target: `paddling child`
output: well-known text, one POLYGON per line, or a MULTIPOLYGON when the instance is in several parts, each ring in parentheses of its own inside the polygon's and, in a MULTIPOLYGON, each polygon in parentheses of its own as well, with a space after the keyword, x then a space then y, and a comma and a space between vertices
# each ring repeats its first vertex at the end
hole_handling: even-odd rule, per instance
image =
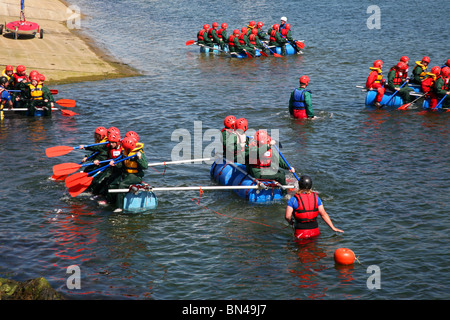
POLYGON ((25 102, 28 110, 28 115, 34 116, 36 107, 42 107, 44 111, 44 116, 51 116, 52 112, 51 108, 52 108, 51 102, 48 99, 48 97, 44 97, 43 89, 43 85, 39 83, 39 74, 35 74, 30 78, 31 82, 27 83, 22 81, 20 85, 22 94, 22 98, 25 102))
POLYGON ((292 46, 296 53, 300 53, 300 49, 297 45, 295 41, 292 36, 290 23, 289 25, 286 22, 285 28, 281 30, 281 34, 287 41, 292 46))
POLYGON ((383 61, 381 60, 377 60, 373 63, 373 67, 369 67, 370 70, 372 70, 369 75, 366 82, 366 88, 369 90, 375 90, 378 92, 377 93, 374 104, 375 107, 380 108, 381 106, 381 102, 383 98, 385 91, 385 79, 383 79, 382 70, 383 65, 383 61))
POLYGON ((201 30, 197 33, 197 43, 200 45, 204 45, 212 48, 213 47, 213 43, 212 42, 208 36, 208 31, 210 28, 209 24, 205 24, 201 30))
POLYGON ((299 88, 296 88, 291 94, 289 101, 289 110, 290 114, 294 116, 294 118, 299 119, 304 119, 309 118, 313 119, 315 118, 312 107, 311 98, 311 91, 306 89, 309 83, 309 76, 304 75, 299 78, 299 88))
MULTIPOLYGON (((109 166, 99 174, 95 176, 93 181, 90 187, 93 194, 98 195, 102 195, 107 196, 108 194, 107 190, 110 183, 120 175, 120 171, 114 166, 109 166)), ((106 159, 119 160, 122 155, 122 147, 120 133, 117 133, 118 129, 116 130, 111 130, 107 136, 108 144, 106 144, 107 155, 106 159)))
POLYGON ((238 37, 238 41, 240 46, 238 50, 236 50, 236 52, 241 53, 247 51, 253 58, 255 55, 256 48, 252 46, 247 35, 247 28, 245 27, 243 27, 239 36, 238 37))
POLYGON ((7 77, 3 76, 1 77, 0 78, 0 110, 3 110, 4 106, 6 105, 8 109, 12 109, 13 107, 13 105, 11 97, 8 91, 7 92, 8 81, 7 77))
POLYGON ((391 68, 388 74, 388 79, 387 84, 389 89, 394 92, 398 91, 399 96, 403 99, 403 103, 409 103, 412 99, 409 92, 414 90, 408 86, 409 79, 407 77, 407 72, 408 66, 403 62, 399 62, 391 68), (402 89, 400 87, 403 85, 402 89))
MULTIPOLYGON (((223 157, 227 159, 227 141, 228 137, 234 135, 234 133, 236 126, 236 117, 232 115, 228 115, 224 120, 224 128, 222 128, 221 133, 222 133, 221 137, 223 149, 223 157)), ((234 155, 233 154, 230 150, 230 156, 234 155)))
POLYGON ((48 102, 50 103, 50 107, 53 108, 55 103, 55 101, 53 95, 48 87, 44 84, 45 80, 45 76, 42 74, 38 74, 39 84, 42 85, 43 99, 48 102))
POLYGON ((258 130, 255 134, 254 139, 249 144, 248 156, 247 171, 250 175, 257 179, 264 179, 275 180, 282 185, 286 185, 286 177, 285 172, 279 169, 280 168, 295 172, 294 168, 289 169, 289 167, 281 157, 280 157, 278 152, 274 153, 271 147, 276 143, 265 130, 258 130))
POLYGON ((2 76, 6 77, 8 81, 9 81, 9 80, 12 76, 14 72, 14 69, 12 65, 7 65, 3 71, 2 74, 2 76))
POLYGON ((427 75, 426 72, 429 62, 430 64, 430 59, 428 56, 424 56, 421 61, 416 61, 416 66, 413 68, 412 75, 411 83, 417 84, 421 84, 422 81, 425 77, 427 75))
POLYGON ((441 72, 439 77, 437 77, 436 82, 434 87, 434 91, 437 97, 437 101, 439 101, 445 97, 446 96, 445 100, 443 101, 442 106, 444 108, 449 108, 450 106, 450 67, 445 67, 441 69, 441 72))
POLYGON ((277 24, 275 24, 270 31, 269 36, 270 37, 269 42, 269 46, 275 46, 280 47, 281 51, 281 55, 285 55, 286 50, 285 45, 287 41, 286 39, 282 37, 279 31, 279 27, 281 27, 277 24))
POLYGON ((290 198, 286 207, 285 218, 288 223, 294 227, 294 236, 298 239, 305 239, 318 236, 320 233, 317 218, 320 215, 325 222, 333 231, 343 233, 344 231, 335 227, 325 209, 321 199, 318 197, 317 193, 312 191, 312 179, 308 176, 304 175, 299 178, 299 189, 294 196, 290 198))
POLYGON ((213 22, 212 24, 212 28, 209 29, 207 34, 209 39, 212 43, 213 45, 215 44, 220 45, 220 40, 218 36, 217 37, 217 33, 218 23, 217 22, 213 22))
POLYGON ((421 83, 421 88, 422 92, 427 94, 426 96, 430 98, 430 102, 429 106, 432 110, 436 107, 437 103, 437 96, 434 89, 435 89, 435 84, 437 79, 440 75, 442 69, 438 66, 434 66, 431 70, 431 72, 427 72, 425 77, 421 83))
MULTIPOLYGON (((115 167, 120 171, 121 175, 114 180, 110 185, 110 189, 117 189, 128 188, 132 185, 141 183, 144 175, 144 170, 148 170, 148 162, 143 149, 145 144, 136 141, 133 137, 127 137, 122 140, 123 152, 123 158, 135 155, 135 157, 116 164, 115 165, 112 161, 111 166, 115 167)), ((123 204, 125 194, 123 193, 116 194, 115 204, 117 208, 114 212, 122 212, 123 204)), ((114 200, 114 197, 109 198, 114 200)))
MULTIPOLYGON (((108 149, 107 144, 102 144, 104 145, 99 145, 86 147, 80 144, 79 149, 91 151, 91 154, 84 157, 81 162, 85 163, 88 159, 93 162, 93 165, 87 166, 85 167, 84 172, 89 172, 98 168, 99 162, 103 161, 108 159, 108 149)), ((108 142, 107 135, 107 128, 100 126, 95 129, 94 134, 94 144, 108 142)))
POLYGON ((233 159, 234 162, 237 163, 245 164, 248 157, 248 147, 249 139, 246 134, 248 126, 248 121, 244 118, 238 118, 235 123, 235 131, 231 134, 229 134, 226 140, 226 158, 230 160, 233 159), (227 156, 230 155, 230 157, 227 156))
POLYGON ((219 29, 217 33, 217 37, 219 38, 219 43, 221 50, 225 50, 225 44, 228 43, 227 28, 228 27, 227 23, 222 23, 221 28, 222 29, 219 29))
POLYGON ((252 28, 250 35, 248 36, 249 42, 251 45, 252 46, 260 51, 264 51, 265 49, 265 48, 260 40, 258 36, 258 29, 254 28, 253 30, 252 28))

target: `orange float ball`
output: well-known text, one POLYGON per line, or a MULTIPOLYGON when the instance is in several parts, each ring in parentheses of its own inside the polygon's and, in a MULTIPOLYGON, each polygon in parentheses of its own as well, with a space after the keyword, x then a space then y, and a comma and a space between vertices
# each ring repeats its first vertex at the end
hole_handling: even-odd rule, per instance
POLYGON ((350 265, 354 263, 355 259, 355 255, 353 251, 347 248, 337 248, 334 254, 334 259, 337 264, 346 265, 350 265))

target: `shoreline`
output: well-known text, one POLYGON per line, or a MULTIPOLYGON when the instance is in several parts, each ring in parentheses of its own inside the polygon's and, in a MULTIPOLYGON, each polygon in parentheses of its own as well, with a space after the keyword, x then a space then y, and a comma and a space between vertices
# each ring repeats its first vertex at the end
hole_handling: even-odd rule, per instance
MULTIPOLYGON (((143 76, 139 71, 115 58, 107 49, 100 46, 85 32, 79 29, 69 29, 66 24, 68 7, 72 5, 65 0, 29 0, 24 9, 25 20, 38 23, 44 31, 43 39, 39 39, 39 33, 34 37, 26 36, 15 39, 3 29, 3 33, 0 37, 0 46, 5 49, 0 51, 0 58, 3 64, 0 68, 3 69, 7 64, 11 64, 15 67, 20 64, 26 66, 27 74, 32 70, 36 70, 46 76, 46 82, 51 85, 56 85, 130 77, 143 76)), ((19 20, 20 6, 15 0, 5 0, 5 3, 0 4, 0 25, 19 20)), ((81 13, 80 20, 84 18, 81 13)))

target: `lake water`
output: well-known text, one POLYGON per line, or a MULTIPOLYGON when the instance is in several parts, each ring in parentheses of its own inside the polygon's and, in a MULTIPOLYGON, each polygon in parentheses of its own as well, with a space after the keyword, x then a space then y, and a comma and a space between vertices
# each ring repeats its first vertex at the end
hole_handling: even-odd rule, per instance
MULTIPOLYGON (((450 114, 423 114, 418 111, 371 110, 364 107, 365 93, 354 86, 364 84, 373 60, 383 59, 385 72, 405 54, 413 64, 425 55, 431 56, 431 66, 441 65, 450 57, 448 27, 449 2, 431 2, 424 6, 415 1, 379 4, 381 29, 367 29, 369 1, 328 1, 306 5, 293 1, 202 1, 72 0, 86 16, 81 28, 120 60, 142 71, 142 77, 52 86, 60 92, 57 98, 76 99, 79 116, 68 118, 57 114, 51 119, 6 116, 0 127, 0 227, 0 276, 23 280, 42 276, 70 299, 183 300, 259 299, 264 300, 346 300, 449 299, 449 146, 450 114), (170 161, 173 148, 180 142, 171 136, 178 129, 194 133, 194 127, 201 125, 201 131, 223 128, 223 119, 230 114, 248 119, 250 128, 278 130, 282 153, 298 173, 309 174, 335 226, 344 230, 343 234, 333 233, 320 218, 321 236, 313 241, 297 243, 283 218, 287 201, 268 205, 253 205, 227 191, 205 191, 198 204, 199 191, 162 192, 158 194, 159 206, 151 215, 113 213, 110 207, 101 207, 87 195, 71 198, 62 182, 50 180, 53 165, 64 162, 79 162, 84 153, 78 150, 60 158, 47 158, 43 151, 49 146, 89 144, 96 126, 116 126, 124 133, 131 130, 138 132, 150 162, 170 161), (282 15, 287 16, 295 39, 305 40, 304 54, 279 58, 236 59, 199 53, 199 46, 185 46, 205 23, 227 22, 230 29, 240 28, 252 20, 265 22, 264 28, 278 22, 282 15), (315 120, 297 121, 288 116, 288 98, 302 74, 309 74, 315 120), (342 246, 353 250, 359 259, 352 267, 335 267, 333 252, 342 246), (79 266, 82 289, 67 288, 68 266, 79 266), (368 288, 374 265, 379 271, 380 288, 368 288)), ((210 165, 203 163, 149 168, 144 179, 153 186, 215 186, 209 175, 210 165)))

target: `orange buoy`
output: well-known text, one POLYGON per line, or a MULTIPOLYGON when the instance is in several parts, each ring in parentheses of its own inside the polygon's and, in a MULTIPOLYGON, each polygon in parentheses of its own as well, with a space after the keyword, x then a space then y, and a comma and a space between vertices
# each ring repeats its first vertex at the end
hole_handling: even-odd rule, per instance
POLYGON ((355 259, 355 255, 353 251, 347 248, 337 248, 334 254, 334 259, 337 264, 346 265, 350 265, 354 263, 355 259))

